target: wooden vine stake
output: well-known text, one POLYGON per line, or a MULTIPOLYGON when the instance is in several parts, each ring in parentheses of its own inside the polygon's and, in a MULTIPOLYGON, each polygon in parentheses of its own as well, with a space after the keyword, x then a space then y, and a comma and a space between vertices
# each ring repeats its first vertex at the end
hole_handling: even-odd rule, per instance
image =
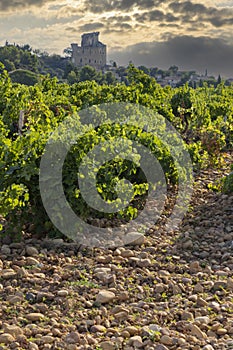
POLYGON ((20 110, 20 114, 18 124, 18 130, 20 137, 22 134, 25 121, 24 116, 25 118, 24 111, 25 110, 20 110))

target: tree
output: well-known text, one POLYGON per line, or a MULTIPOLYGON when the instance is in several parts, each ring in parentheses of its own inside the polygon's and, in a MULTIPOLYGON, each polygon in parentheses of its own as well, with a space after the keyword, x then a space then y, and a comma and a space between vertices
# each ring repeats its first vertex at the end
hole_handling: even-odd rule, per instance
POLYGON ((130 64, 127 70, 128 76, 128 80, 130 84, 140 84, 143 88, 143 90, 141 91, 148 93, 153 91, 156 85, 156 82, 154 78, 145 73, 141 70, 137 69, 133 64, 130 64))
POLYGON ((89 81, 94 80, 97 78, 97 73, 94 67, 90 66, 87 65, 87 66, 82 67, 80 71, 80 81, 84 81, 89 80, 89 81))
POLYGON ((5 59, 7 60, 4 60, 5 69, 9 72, 15 70, 15 66, 13 62, 12 63, 9 59, 5 59))
POLYGON ((176 75, 178 71, 178 67, 175 65, 173 65, 169 67, 168 71, 169 71, 174 75, 176 75))
POLYGON ((71 57, 72 56, 72 52, 73 52, 71 47, 67 47, 69 48, 65 48, 63 51, 63 52, 65 55, 65 57, 71 57))
POLYGON ((142 66, 138 66, 138 69, 142 71, 146 74, 150 75, 150 69, 145 66, 141 65, 142 66))
POLYGON ((222 81, 220 74, 219 73, 217 81, 217 85, 219 85, 222 81))
POLYGON ((26 44, 21 47, 22 49, 22 50, 30 52, 32 51, 32 49, 29 44, 26 44))
POLYGON ((110 85, 111 84, 115 84, 116 82, 116 78, 112 72, 108 72, 103 76, 105 77, 103 77, 106 82, 106 83, 110 85))
POLYGON ((72 71, 69 72, 67 76, 67 80, 69 84, 72 84, 78 81, 76 73, 72 70, 72 71))
POLYGON ((158 68, 156 67, 154 67, 150 69, 150 74, 153 78, 154 77, 158 74, 158 68))

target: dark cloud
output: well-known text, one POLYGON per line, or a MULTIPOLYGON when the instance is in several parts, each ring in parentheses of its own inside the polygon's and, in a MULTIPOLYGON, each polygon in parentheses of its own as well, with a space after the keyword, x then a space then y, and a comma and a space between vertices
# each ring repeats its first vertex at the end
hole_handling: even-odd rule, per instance
POLYGON ((15 10, 22 8, 26 8, 30 6, 41 6, 44 4, 49 2, 53 2, 53 0, 0 0, 0 11, 15 10))
POLYGON ((125 31, 131 30, 133 29, 132 25, 129 23, 121 21, 120 19, 130 19, 130 16, 113 16, 110 18, 106 18, 102 19, 102 22, 98 22, 88 23, 82 25, 78 27, 76 26, 75 28, 70 26, 66 28, 66 31, 69 31, 75 33, 80 33, 80 37, 81 36, 83 32, 89 32, 101 30, 101 33, 105 34, 109 34, 109 32, 114 33, 112 32, 118 33, 127 32, 125 31))
POLYGON ((151 22, 155 21, 160 22, 164 21, 169 22, 174 22, 178 20, 179 19, 172 14, 173 13, 168 13, 166 14, 163 12, 159 10, 156 9, 151 11, 142 13, 140 14, 136 14, 134 17, 137 21, 142 23, 151 22))
POLYGON ((226 18, 217 16, 213 16, 215 17, 210 18, 210 22, 211 22, 213 26, 217 27, 221 27, 227 25, 233 25, 233 16, 230 18, 226 18))
POLYGON ((127 32, 125 31, 133 30, 133 29, 132 25, 131 25, 127 23, 123 23, 123 22, 121 23, 110 24, 105 28, 107 29, 103 30, 103 34, 109 34, 109 32, 110 30, 112 34, 113 32, 117 33, 121 33, 122 35, 122 31, 127 32))
POLYGON ((65 31, 73 33, 76 33, 80 31, 75 28, 71 27, 67 27, 66 26, 65 31))
POLYGON ((173 2, 169 4, 169 9, 175 13, 180 15, 180 19, 182 23, 186 23, 200 22, 207 22, 211 23, 214 27, 221 27, 227 25, 233 25, 233 13, 232 9, 218 9, 214 7, 208 7, 202 4, 194 3, 190 1, 185 1, 183 2, 173 2))
POLYGON ((132 19, 132 17, 128 15, 116 15, 114 16, 106 17, 105 19, 109 21, 110 23, 113 22, 122 22, 131 21, 132 19))
POLYGON ((207 37, 180 36, 171 38, 163 42, 142 43, 129 46, 122 51, 118 50, 109 53, 109 58, 115 60, 120 64, 127 65, 131 60, 136 65, 145 65, 151 67, 159 67, 165 69, 174 64, 178 66, 180 69, 189 70, 195 70, 198 72, 204 72, 206 68, 213 74, 219 74, 219 73, 228 77, 232 76, 233 46, 220 39, 214 39, 207 37))
POLYGON ((106 30, 105 32, 107 33, 111 32, 112 28, 117 27, 123 29, 121 30, 133 28, 132 27, 131 22, 132 21, 132 17, 127 15, 123 16, 124 15, 114 15, 116 16, 107 17, 103 18, 102 21, 105 24, 106 30))
POLYGON ((208 10, 209 12, 209 9, 205 6, 202 4, 195 4, 189 1, 184 1, 186 2, 172 2, 169 6, 169 8, 173 10, 174 12, 185 13, 190 13, 194 14, 206 12, 208 10))
POLYGON ((120 23, 115 26, 118 27, 123 30, 131 30, 132 28, 132 26, 128 23, 120 23))
POLYGON ((94 13, 102 13, 117 10, 122 11, 126 11, 136 7, 140 9, 150 9, 157 5, 157 4, 162 3, 162 0, 105 0, 99 1, 101 0, 96 0, 88 1, 90 0, 85 0, 84 5, 86 10, 87 10, 94 13))
POLYGON ((146 12, 139 14, 135 14, 134 18, 139 22, 141 22, 143 23, 149 20, 150 21, 158 20, 159 21, 163 20, 164 16, 164 12, 163 12, 159 10, 154 10, 150 12, 146 12))
POLYGON ((117 16, 111 16, 111 17, 104 20, 105 26, 105 33, 108 34, 114 30, 118 30, 125 31, 130 30, 133 28, 131 22, 132 18, 129 16, 119 16, 115 15, 117 16))
POLYGON ((79 31, 82 32, 87 32, 91 31, 89 32, 95 31, 102 28, 103 26, 104 28, 104 24, 99 22, 94 22, 96 23, 87 23, 79 27, 79 31))
POLYGON ((233 25, 233 13, 232 8, 227 8, 221 9, 214 7, 209 7, 201 3, 194 3, 189 0, 184 1, 164 0, 91 0, 93 1, 84 0, 84 5, 85 11, 89 11, 93 13, 105 13, 111 11, 122 11, 123 13, 136 8, 140 10, 144 10, 144 13, 139 13, 134 16, 137 21, 141 23, 152 22, 166 22, 170 23, 174 22, 178 22, 183 25, 183 24, 197 22, 204 22, 209 23, 216 27, 221 27, 225 25, 233 25), (167 3, 169 9, 162 11, 159 5, 163 4, 167 3))
POLYGON ((202 4, 198 3, 192 3, 191 1, 175 2, 171 2, 168 0, 168 7, 166 12, 156 8, 152 9, 148 9, 141 13, 134 15, 135 20, 140 23, 157 22, 161 22, 172 23, 176 22, 182 25, 189 23, 191 24, 196 23, 196 29, 198 30, 201 23, 211 24, 215 27, 221 27, 233 24, 233 10, 229 8, 220 9, 213 7, 208 7, 202 4))

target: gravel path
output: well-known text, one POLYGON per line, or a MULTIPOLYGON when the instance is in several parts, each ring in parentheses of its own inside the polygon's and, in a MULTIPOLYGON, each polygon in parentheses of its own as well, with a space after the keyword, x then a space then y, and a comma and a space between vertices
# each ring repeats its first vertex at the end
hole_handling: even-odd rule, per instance
MULTIPOLYGON (((34 239, 28 239, 18 243, 5 242, 1 247, 0 254, 0 349, 59 350, 94 349, 112 350, 116 349, 175 350, 229 350, 233 348, 233 196, 214 193, 208 189, 208 184, 220 177, 228 171, 222 168, 222 175, 215 171, 203 171, 196 177, 195 188, 192 203, 193 209, 186 216, 180 230, 169 235, 164 231, 163 218, 137 244, 109 250, 94 249, 90 250, 58 240, 52 242, 48 240, 41 242, 34 239)), ((172 200, 167 203, 168 212, 172 200)))

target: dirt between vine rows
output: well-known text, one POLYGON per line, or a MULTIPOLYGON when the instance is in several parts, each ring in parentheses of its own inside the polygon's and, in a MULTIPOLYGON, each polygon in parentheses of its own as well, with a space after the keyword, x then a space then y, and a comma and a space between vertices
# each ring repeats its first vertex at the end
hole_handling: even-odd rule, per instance
MULTIPOLYGON (((163 223, 165 216, 134 244, 114 249, 88 249, 59 239, 38 241, 34 238, 23 238, 21 242, 15 243, 4 240, 1 245, 0 258, 0 349, 28 349, 32 350, 63 349, 73 350, 80 349, 95 349, 112 350, 116 349, 175 350, 229 350, 233 348, 233 196, 214 192, 207 186, 229 172, 229 164, 232 154, 226 154, 226 165, 219 171, 211 169, 196 174, 192 204, 192 208, 184 219, 180 229, 170 233, 166 233, 163 223)), ((174 198, 167 199, 167 212, 172 205, 174 198)))

